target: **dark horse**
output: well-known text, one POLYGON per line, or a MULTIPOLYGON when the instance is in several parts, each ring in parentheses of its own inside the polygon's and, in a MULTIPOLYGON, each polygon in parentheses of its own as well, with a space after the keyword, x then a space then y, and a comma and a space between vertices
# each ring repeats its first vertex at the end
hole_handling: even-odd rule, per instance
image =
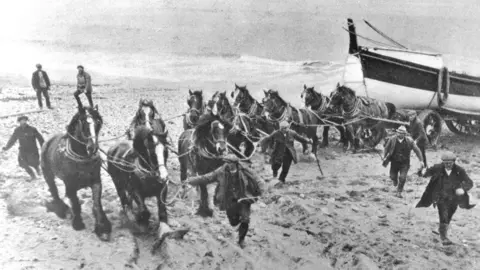
POLYGON ((157 201, 158 211, 158 218, 160 223, 158 237, 169 231, 167 210, 165 203, 168 190, 166 162, 168 158, 167 141, 168 131, 165 131, 166 127, 164 122, 160 119, 154 119, 151 123, 151 129, 144 125, 139 126, 135 130, 134 138, 132 143, 126 141, 117 143, 110 148, 107 153, 108 165, 108 171, 114 183, 121 202, 122 207, 126 214, 129 220, 136 220, 141 227, 142 231, 146 231, 149 223, 150 213, 145 204, 145 198, 156 196, 157 201), (132 209, 132 198, 140 209, 134 217, 132 209))
POLYGON ((321 147, 326 147, 329 143, 328 139, 328 135, 330 127, 328 124, 338 125, 335 127, 340 133, 340 141, 345 145, 343 146, 348 146, 348 140, 345 128, 340 125, 343 121, 343 117, 335 117, 334 115, 340 116, 340 113, 334 111, 328 107, 329 101, 330 103, 330 98, 315 91, 313 87, 307 87, 305 84, 302 92, 301 97, 304 102, 305 107, 309 107, 313 112, 326 121, 322 121, 322 124, 327 124, 323 128, 323 139, 321 147))
POLYGON ((254 123, 247 115, 239 111, 235 112, 230 104, 225 92, 217 92, 212 96, 212 100, 214 103, 214 111, 225 121, 229 122, 232 127, 228 132, 227 138, 227 142, 234 148, 233 153, 240 158, 244 157, 251 157, 255 147, 253 141, 253 137, 258 137, 257 133, 253 134, 251 133, 255 132, 254 123), (245 151, 242 153, 240 148, 242 144, 245 146, 245 151))
POLYGON ((354 146, 354 151, 358 150, 362 137, 369 142, 370 147, 375 147, 386 135, 385 127, 386 123, 378 120, 378 118, 391 119, 395 114, 396 109, 394 104, 390 103, 381 102, 371 98, 365 97, 357 97, 355 91, 345 86, 341 86, 338 83, 336 88, 331 94, 331 100, 329 106, 333 109, 341 108, 343 112, 344 121, 348 123, 347 128, 352 136, 352 142, 354 146), (365 137, 364 129, 367 129, 371 131, 371 135, 365 137))
POLYGON ((278 128, 278 123, 273 123, 268 121, 263 114, 264 108, 262 104, 257 101, 250 95, 249 91, 246 86, 239 86, 235 83, 235 90, 230 94, 234 101, 233 106, 239 109, 242 113, 246 114, 249 118, 253 120, 255 128, 261 131, 266 134, 270 134, 278 128))
POLYGON ((100 239, 105 240, 109 240, 111 229, 111 224, 104 213, 101 202, 102 186, 100 173, 102 160, 98 152, 98 134, 104 122, 95 105, 95 108, 85 107, 79 107, 77 112, 73 117, 68 125, 66 134, 57 134, 52 137, 43 145, 41 153, 41 165, 44 177, 48 185, 53 201, 47 204, 48 208, 56 213, 58 217, 65 218, 69 207, 60 199, 55 181, 55 177, 62 179, 65 185, 67 197, 70 199, 73 214, 72 225, 75 230, 81 230, 85 228, 81 215, 81 207, 77 193, 79 189, 90 187, 92 191, 93 207, 93 212, 95 219, 95 232, 100 239))
MULTIPOLYGON (((290 122, 292 130, 293 130, 300 134, 304 134, 313 141, 312 148, 312 153, 316 155, 318 140, 316 132, 317 130, 317 125, 322 125, 321 119, 312 112, 308 110, 295 108, 281 98, 277 91, 269 89, 268 91, 264 91, 265 96, 264 100, 265 112, 267 119, 270 121, 279 123, 283 121, 290 122)), ((308 150, 308 144, 302 144, 304 154, 307 154, 308 150)))
POLYGON ((203 94, 202 90, 198 90, 193 92, 189 89, 189 96, 187 100, 187 105, 188 103, 189 108, 183 119, 183 126, 184 130, 186 130, 194 127, 200 116, 203 114, 204 110, 205 104, 203 100, 203 94))
MULTIPOLYGON (((184 131, 179 138, 178 148, 180 167, 181 181, 184 182, 187 178, 187 171, 189 170, 192 176, 203 175, 212 171, 218 168, 224 164, 223 156, 227 151, 227 147, 225 139, 228 131, 228 124, 216 116, 210 116, 206 115, 201 118, 201 122, 195 128, 184 131)), ((197 214, 204 217, 211 217, 214 213, 209 206, 207 185, 200 185, 200 205, 197 214)))

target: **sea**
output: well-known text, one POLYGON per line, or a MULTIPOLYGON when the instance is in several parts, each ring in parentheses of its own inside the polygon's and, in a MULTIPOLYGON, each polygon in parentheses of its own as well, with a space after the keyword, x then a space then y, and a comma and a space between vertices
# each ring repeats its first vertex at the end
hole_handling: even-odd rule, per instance
MULTIPOLYGON (((75 83, 76 66, 82 64, 93 77, 93 84, 106 84, 112 81, 133 78, 157 81, 162 86, 185 91, 189 89, 203 89, 208 92, 233 90, 234 84, 247 85, 256 98, 261 98, 263 88, 276 89, 291 99, 293 104, 300 102, 299 94, 304 84, 315 86, 320 92, 330 92, 341 79, 348 46, 347 19, 353 18, 359 35, 383 43, 389 43, 368 27, 363 20, 367 20, 395 40, 411 49, 442 53, 449 68, 476 75, 480 73, 480 20, 477 15, 480 10, 480 2, 473 0, 457 1, 435 0, 418 1, 376 0, 270 0, 221 1, 217 0, 41 0, 2 1, 0 8, 0 87, 10 84, 7 78, 14 76, 27 86, 36 63, 41 63, 54 82, 68 84, 75 83)), ((361 45, 375 46, 379 44, 358 37, 361 45)))

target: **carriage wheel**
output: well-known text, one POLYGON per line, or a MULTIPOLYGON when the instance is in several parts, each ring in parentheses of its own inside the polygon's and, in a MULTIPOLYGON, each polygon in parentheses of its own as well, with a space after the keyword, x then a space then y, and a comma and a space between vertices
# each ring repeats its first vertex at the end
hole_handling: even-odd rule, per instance
POLYGON ((455 120, 445 120, 446 124, 450 131, 451 131, 456 134, 467 135, 472 135, 476 136, 480 135, 480 122, 477 120, 470 119, 464 120, 457 119, 455 120))
POLYGON ((418 116, 419 118, 422 122, 429 141, 431 145, 435 147, 437 144, 438 139, 440 136, 442 129, 443 120, 441 116, 436 111, 430 110, 422 110, 418 116))

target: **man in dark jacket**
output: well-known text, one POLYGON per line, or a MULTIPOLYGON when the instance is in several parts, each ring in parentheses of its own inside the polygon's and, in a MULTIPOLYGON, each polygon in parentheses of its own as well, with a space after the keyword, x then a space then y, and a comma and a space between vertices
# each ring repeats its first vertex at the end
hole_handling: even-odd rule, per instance
POLYGON ((443 245, 451 245, 452 243, 447 236, 449 224, 458 207, 466 209, 472 209, 475 205, 469 205, 469 197, 467 193, 473 186, 473 182, 469 177, 463 168, 455 164, 456 156, 450 152, 446 152, 442 157, 442 163, 433 166, 427 169, 423 176, 426 177, 432 176, 416 208, 423 207, 428 207, 431 205, 438 207, 439 221, 439 233, 443 245))
POLYGON ((409 125, 408 130, 415 142, 415 143, 421 151, 424 164, 425 167, 427 167, 427 163, 425 149, 428 143, 428 138, 424 128, 424 126, 422 122, 415 111, 411 111, 408 116, 409 116, 409 120, 410 124, 409 125))
POLYGON ((21 116, 16 120, 20 123, 19 127, 15 128, 14 132, 5 147, 2 148, 3 151, 7 151, 14 145, 17 140, 19 141, 19 149, 18 160, 19 166, 23 168, 30 176, 32 180, 36 179, 35 173, 33 171, 30 166, 34 168, 38 174, 40 174, 39 165, 39 154, 36 142, 37 139, 41 147, 44 142, 43 136, 39 133, 37 129, 27 124, 28 118, 27 116, 21 116))
POLYGON ((420 168, 423 168, 423 161, 420 149, 417 146, 414 141, 411 137, 407 136, 407 131, 404 126, 400 126, 397 130, 397 134, 387 140, 385 147, 385 153, 382 166, 387 167, 388 163, 391 163, 390 172, 390 178, 393 182, 393 185, 397 187, 396 197, 402 198, 402 194, 403 190, 407 177, 408 171, 410 167, 410 159, 411 151, 413 150, 417 156, 420 162, 420 168))
POLYGON ((225 164, 212 172, 204 175, 188 178, 187 183, 193 186, 206 185, 217 182, 217 186, 215 192, 214 203, 218 206, 220 210, 225 211, 232 227, 239 225, 239 238, 238 243, 243 249, 244 245, 244 240, 249 228, 251 208, 251 204, 255 203, 262 194, 264 190, 263 182, 253 171, 248 168, 248 164, 239 160, 233 155, 224 157, 225 164))
POLYGON ((83 93, 86 95, 90 106, 93 107, 92 92, 91 76, 86 72, 84 70, 84 66, 80 65, 76 67, 78 71, 77 78, 77 89, 74 93, 74 96, 79 106, 79 107, 83 107, 79 95, 83 93))
MULTIPOLYGON (((289 129, 289 123, 283 120, 280 124, 280 129, 265 137, 259 142, 263 145, 267 145, 272 139, 274 141, 274 145, 273 150, 271 154, 271 166, 273 173, 273 177, 277 177, 278 171, 282 166, 282 170, 279 177, 279 181, 283 182, 284 184, 292 162, 297 163, 296 151, 294 147, 294 139, 302 143, 312 143, 312 140, 303 137, 298 134, 294 131, 289 129)), ((261 147, 264 149, 267 147, 261 147)))
POLYGON ((52 109, 51 106, 48 91, 50 88, 50 81, 48 76, 46 72, 42 70, 42 66, 41 64, 37 64, 36 66, 37 70, 32 74, 32 77, 31 82, 32 86, 36 92, 39 107, 40 107, 41 110, 43 108, 43 104, 41 95, 43 94, 44 97, 46 102, 47 108, 52 109))

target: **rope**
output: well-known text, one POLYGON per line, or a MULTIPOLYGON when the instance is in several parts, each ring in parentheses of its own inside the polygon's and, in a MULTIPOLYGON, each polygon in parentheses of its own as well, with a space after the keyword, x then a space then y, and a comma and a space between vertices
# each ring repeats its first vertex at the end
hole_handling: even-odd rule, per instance
POLYGON ((126 136, 125 132, 124 134, 118 136, 113 138, 101 140, 97 141, 100 143, 106 142, 118 139, 124 137, 122 136, 126 136))

